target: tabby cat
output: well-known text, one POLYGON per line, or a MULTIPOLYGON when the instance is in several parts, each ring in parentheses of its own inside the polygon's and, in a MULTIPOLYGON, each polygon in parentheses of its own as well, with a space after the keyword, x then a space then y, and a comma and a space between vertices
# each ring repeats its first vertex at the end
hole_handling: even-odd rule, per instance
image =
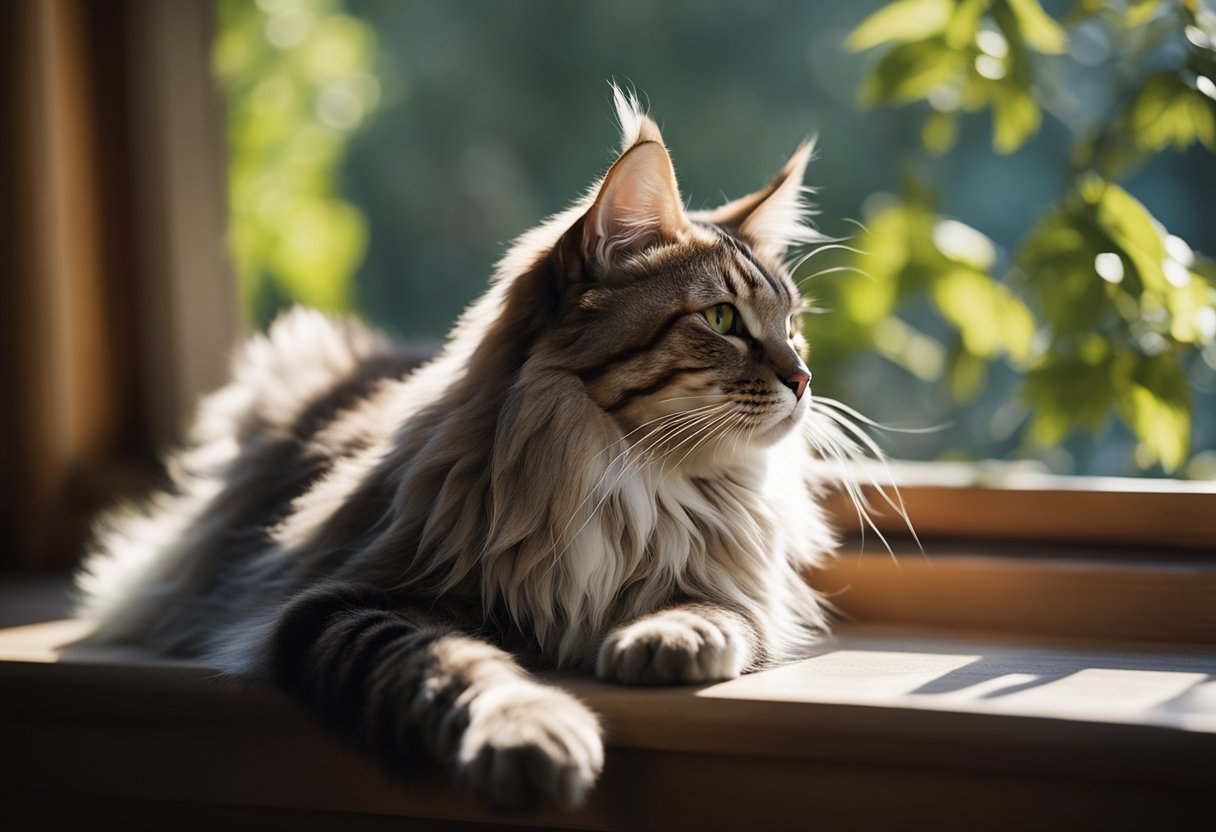
POLYGON ((839 410, 812 400, 800 317, 804 301, 791 276, 790 252, 821 239, 806 222, 802 180, 812 147, 805 143, 762 190, 709 211, 686 212, 660 131, 631 95, 615 92, 623 151, 601 181, 577 204, 522 236, 505 255, 489 289, 458 321, 441 353, 429 362, 361 325, 299 310, 287 313, 235 357, 232 382, 203 402, 189 446, 169 462, 173 485, 141 508, 116 513, 99 524, 96 547, 79 575, 80 614, 93 622, 91 642, 137 642, 165 654, 194 657, 245 677, 266 678, 394 773, 424 758, 449 766, 467 789, 494 807, 579 806, 602 769, 603 747, 598 720, 583 704, 525 669, 584 668, 623 684, 689 684, 725 679, 796 656, 827 627, 822 603, 804 581, 804 572, 835 546, 817 499, 816 460, 836 460, 860 447, 839 410))

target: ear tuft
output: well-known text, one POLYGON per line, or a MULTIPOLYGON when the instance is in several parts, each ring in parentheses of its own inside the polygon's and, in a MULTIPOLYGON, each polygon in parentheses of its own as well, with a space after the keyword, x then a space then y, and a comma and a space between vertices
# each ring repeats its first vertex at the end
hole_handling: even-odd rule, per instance
POLYGON ((805 222, 811 209, 804 197, 807 192, 803 184, 807 166, 813 153, 813 141, 803 142, 770 183, 771 193, 759 203, 739 225, 739 231, 742 236, 755 242, 756 247, 774 249, 782 253, 792 245, 819 240, 819 234, 805 222))
POLYGON ((656 123, 645 111, 635 91, 631 90, 627 91, 615 83, 611 86, 616 117, 621 133, 621 153, 624 154, 637 144, 648 141, 663 144, 661 133, 656 123))
POLYGON ((814 139, 809 139, 800 145, 774 178, 763 188, 751 194, 709 211, 696 214, 693 218, 714 223, 727 228, 749 242, 757 252, 775 259, 781 259, 794 246, 824 241, 828 239, 809 224, 809 217, 814 212, 804 196, 810 191, 803 184, 806 169, 814 150, 814 139))

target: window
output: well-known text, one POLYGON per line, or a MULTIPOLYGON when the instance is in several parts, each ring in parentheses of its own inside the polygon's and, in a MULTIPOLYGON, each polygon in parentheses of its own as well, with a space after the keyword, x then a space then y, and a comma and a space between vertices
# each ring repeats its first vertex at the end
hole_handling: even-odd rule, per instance
MULTIPOLYGON (((1124 127, 1111 67, 1134 74, 1130 89, 1148 101, 1163 77, 1194 77, 1186 106, 1214 113, 1198 71, 1210 57, 1210 16, 1167 4, 1143 4, 1127 16, 1101 11, 1063 25, 1035 9, 1016 19, 998 2, 970 22, 950 3, 777 3, 744 12, 710 3, 672 9, 644 4, 545 7, 532 16, 488 5, 476 11, 443 3, 223 4, 216 67, 228 93, 234 222, 252 220, 253 230, 234 230, 247 316, 260 325, 293 298, 359 312, 408 337, 438 338, 484 283, 507 240, 568 203, 605 165, 614 136, 605 81, 623 71, 650 98, 693 208, 757 187, 806 133, 819 132, 819 158, 809 170, 824 232, 848 238, 813 252, 795 273, 824 314, 807 320, 817 392, 835 396, 897 430, 878 430, 907 511, 930 557, 954 576, 927 596, 911 587, 920 557, 906 523, 873 487, 874 529, 840 495, 831 506, 852 542, 827 586, 844 590, 838 604, 864 618, 960 622, 959 609, 993 626, 1036 620, 1094 635, 1135 633, 1084 604, 1073 617, 1028 614, 1042 581, 1075 591, 1077 575, 1060 566, 1144 558, 1162 564, 1194 560, 1216 540, 1210 472, 1216 425, 1213 270, 1200 252, 1216 250, 1216 238, 1199 205, 1216 177, 1205 129, 1174 125, 1167 141, 1146 126, 1124 127), (1091 305, 1129 308, 1136 247, 1076 204, 1090 162, 1075 158, 1093 135, 1136 145, 1140 167, 1102 168, 1129 198, 1105 210, 1131 224, 1148 222, 1163 252, 1158 265, 1195 293, 1186 336, 1162 351, 1160 292, 1137 297, 1129 318, 1093 320, 1090 330, 1067 337, 1066 298, 1035 284, 1040 275, 1099 291, 1091 305), (965 554, 1013 571, 1019 592, 967 596, 967 576, 981 564, 965 554), (324 134, 329 152, 310 156, 311 179, 286 196, 276 170, 293 171, 311 130, 324 134), (1082 340, 1106 359, 1133 362, 1097 384, 1087 364, 1064 373, 1052 358, 1073 360, 1082 340), (332 254, 309 256, 318 236, 293 230, 294 219, 333 215, 332 254), (1082 263, 1049 263, 1050 238, 1072 234, 1082 263), (338 41, 348 44, 340 71, 313 71, 338 41), (1124 62, 1123 42, 1144 42, 1146 65, 1124 62), (1126 293, 1101 272, 1115 261, 1127 273, 1126 293), (888 538, 906 569, 892 569, 876 532, 888 538), (925 60, 923 77, 901 68, 919 54, 925 60)), ((1207 592, 1183 569, 1138 624, 1159 621, 1171 592, 1207 592)), ((1107 590, 1135 592, 1135 580, 1113 578, 1107 590)))
MULTIPOLYGON (((937 463, 900 465, 901 493, 926 545, 922 556, 890 514, 874 518, 900 556, 850 541, 836 568, 815 577, 852 621, 898 625, 895 637, 846 631, 825 661, 698 691, 614 690, 574 681, 614 727, 614 763, 592 812, 572 824, 786 825, 811 803, 827 826, 905 823, 910 815, 935 816, 939 828, 983 826, 997 806, 1115 826, 1133 817, 1162 824, 1208 809, 1216 602, 1213 490, 1208 481, 1055 479, 1030 465, 937 463), (1172 642, 1166 647, 1059 650, 957 637, 960 629, 1172 642), (1072 678, 1082 688, 1120 693, 1103 715, 999 698, 1072 678), (913 624, 954 628, 953 640, 907 635, 913 624)), ((221 118, 207 106, 211 0, 112 5, 82 2, 8 4, 0 12, 0 55, 20 84, 14 147, 0 153, 20 211, 0 231, 15 262, 0 305, 1 368, 10 400, 0 411, 4 567, 64 567, 76 557, 75 539, 94 504, 147 485, 154 450, 179 432, 196 394, 216 384, 238 327, 236 287, 222 265, 221 118)), ((260 135, 290 164, 313 165, 302 195, 252 189, 268 201, 237 208, 336 232, 337 248, 316 252, 305 239, 231 240, 242 258, 244 312, 257 324, 293 294, 333 307, 353 306, 410 336, 435 336, 483 284, 499 243, 565 202, 611 139, 602 87, 621 52, 577 37, 548 37, 544 54, 527 46, 537 19, 502 4, 350 2, 345 13, 333 4, 267 0, 222 5, 223 28, 244 26, 282 52, 272 70, 315 80, 314 99, 266 76, 237 38, 217 56, 232 93, 310 121, 298 131, 260 135), (316 262, 342 277, 314 286, 316 262), (334 77, 314 77, 309 49, 334 77)), ((485 815, 423 781, 413 793, 370 776, 269 692, 215 686, 211 669, 108 657, 74 662, 59 649, 78 622, 57 622, 19 634, 0 632, 0 732, 28 752, 5 770, 5 805, 65 819, 169 816, 200 825, 281 814, 326 825, 370 812, 485 822, 485 815), (175 754, 188 768, 166 772, 161 761, 175 754)), ((828 223, 857 212, 863 195, 891 187, 898 167, 888 151, 921 125, 910 113, 859 114, 852 100, 864 70, 836 50, 862 17, 846 4, 537 4, 554 31, 627 33, 641 84, 670 123, 668 137, 696 201, 751 188, 807 129, 820 126, 824 158, 813 170, 828 223)), ((1020 169, 990 155, 985 124, 964 119, 944 205, 1004 248, 1017 243, 1001 222, 1033 209, 992 198, 1027 187, 1044 205, 1056 189, 1035 180, 1064 145, 1049 118, 1020 169), (969 186, 977 170, 1004 188, 969 186)), ((1145 202, 1198 251, 1216 248, 1181 195, 1211 187, 1211 158, 1195 147, 1144 172, 1145 202)), ((261 174, 245 154, 259 131, 233 139, 233 195, 261 174)), ((1198 390, 1193 451, 1211 447, 1211 414, 1198 390)), ((858 378, 894 371, 873 355, 852 366, 858 378)), ((919 391, 876 402, 913 401, 943 387, 902 379, 919 391)), ((907 457, 941 455, 928 445, 892 449, 907 457)), ((21 615, 6 579, 0 610, 21 615)), ((919 307, 904 323, 922 325, 938 313, 919 307)))
POLYGON ((819 159, 810 170, 823 230, 854 250, 825 245, 796 272, 823 315, 807 318, 817 392, 838 398, 897 430, 883 435, 890 455, 908 460, 1012 461, 1010 472, 1211 477, 1216 443, 1216 270, 1203 253, 1216 249, 1202 206, 1216 176, 1212 146, 1211 15, 1174 3, 1137 3, 1134 14, 1101 10, 1059 23, 1031 1, 1015 16, 1004 3, 820 3, 781 2, 742 12, 712 3, 669 9, 645 4, 543 5, 526 14, 487 5, 472 9, 440 3, 223 3, 216 65, 228 91, 235 249, 247 314, 259 325, 292 299, 359 312, 410 337, 440 338, 463 306, 480 291, 505 242, 564 205, 601 171, 613 142, 606 79, 629 80, 653 101, 692 207, 755 188, 806 134, 819 133, 819 159))

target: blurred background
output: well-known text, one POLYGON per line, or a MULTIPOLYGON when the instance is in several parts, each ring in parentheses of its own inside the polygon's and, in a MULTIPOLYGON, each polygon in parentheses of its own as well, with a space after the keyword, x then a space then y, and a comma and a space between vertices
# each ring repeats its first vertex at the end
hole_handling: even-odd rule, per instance
POLYGON ((776 0, 579 3, 415 0, 223 0, 213 61, 228 102, 230 237, 247 321, 259 327, 292 302, 359 314, 408 339, 440 339, 463 307, 479 293, 510 239, 568 203, 611 163, 616 140, 608 81, 636 87, 660 122, 690 207, 709 206, 759 187, 807 134, 818 135, 818 157, 809 170, 822 231, 859 250, 826 249, 796 272, 819 314, 806 321, 817 393, 839 398, 886 425, 926 432, 885 434, 885 450, 904 459, 1008 460, 1059 473, 1216 477, 1216 311, 1209 253, 1216 252, 1216 168, 1211 14, 1192 2, 1059 3, 1018 0, 861 2, 776 0))

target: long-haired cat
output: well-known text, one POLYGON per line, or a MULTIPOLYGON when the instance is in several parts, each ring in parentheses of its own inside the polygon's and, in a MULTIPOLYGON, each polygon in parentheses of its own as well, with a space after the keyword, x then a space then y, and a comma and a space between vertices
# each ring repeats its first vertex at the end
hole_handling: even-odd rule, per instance
POLYGON ((603 767, 601 731, 595 717, 571 695, 535 679, 527 669, 588 668, 604 679, 627 684, 683 684, 725 679, 798 655, 826 626, 823 607, 803 573, 835 545, 818 504, 812 461, 856 447, 826 411, 813 410, 800 317, 804 303, 786 261, 794 247, 820 238, 805 222, 802 180, 811 149, 804 144, 764 189, 711 211, 685 212, 661 133, 632 96, 616 91, 623 151, 602 180, 576 205, 523 235, 503 259, 489 289, 459 320, 440 355, 427 364, 371 330, 304 311, 287 313, 237 355, 230 384, 204 401, 189 447, 170 462, 173 485, 139 510, 118 513, 101 524, 95 550, 80 574, 81 614, 95 623, 92 642, 138 642, 166 654, 196 657, 238 675, 266 678, 396 773, 421 756, 448 765, 471 791, 495 807, 578 806, 603 767))

